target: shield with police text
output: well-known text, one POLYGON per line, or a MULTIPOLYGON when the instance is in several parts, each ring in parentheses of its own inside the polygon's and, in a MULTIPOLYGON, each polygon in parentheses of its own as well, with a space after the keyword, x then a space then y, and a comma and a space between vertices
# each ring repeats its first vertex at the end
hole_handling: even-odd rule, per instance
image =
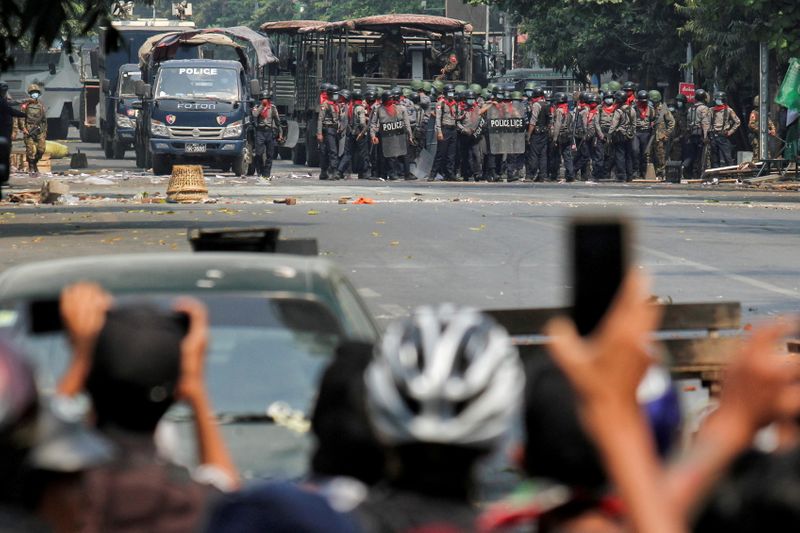
POLYGON ((486 114, 486 127, 488 134, 490 153, 494 155, 505 154, 519 154, 525 151, 525 117, 515 102, 495 102, 486 114))
POLYGON ((390 113, 383 107, 378 108, 378 120, 379 134, 382 151, 384 157, 389 158, 404 156, 407 154, 407 132, 404 120, 405 116, 401 107, 395 105, 394 110, 394 114, 390 113))

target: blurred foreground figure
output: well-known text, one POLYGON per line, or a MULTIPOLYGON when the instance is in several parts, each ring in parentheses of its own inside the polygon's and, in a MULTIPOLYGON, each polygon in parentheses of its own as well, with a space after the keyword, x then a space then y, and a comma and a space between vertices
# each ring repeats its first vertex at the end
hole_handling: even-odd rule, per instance
POLYGON ((472 501, 475 479, 473 470, 479 460, 495 449, 508 433, 524 387, 524 376, 518 354, 505 330, 488 317, 474 310, 446 306, 420 308, 407 320, 389 325, 381 346, 365 374, 368 412, 379 439, 386 445, 389 459, 386 482, 373 489, 364 504, 358 509, 364 529, 369 532, 443 531, 453 532, 474 531, 477 513, 472 501))
POLYGON ((239 480, 214 422, 203 379, 204 358, 208 339, 208 325, 205 307, 201 303, 186 299, 176 304, 174 313, 167 313, 146 304, 113 309, 110 296, 93 284, 79 284, 65 289, 61 302, 62 317, 73 349, 73 359, 59 387, 61 395, 72 396, 85 389, 92 401, 97 428, 114 444, 116 455, 108 464, 86 471, 80 484, 82 506, 80 532, 126 532, 131 531, 178 532, 197 530, 208 500, 217 490, 234 488, 239 480), (194 410, 200 465, 193 473, 160 458, 153 438, 156 427, 165 412, 179 399, 188 403, 194 410))

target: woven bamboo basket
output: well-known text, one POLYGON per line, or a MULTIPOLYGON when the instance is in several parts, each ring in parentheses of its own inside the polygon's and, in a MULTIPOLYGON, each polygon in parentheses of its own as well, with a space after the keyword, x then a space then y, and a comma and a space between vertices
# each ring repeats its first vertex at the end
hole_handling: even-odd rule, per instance
POLYGON ((208 190, 204 178, 202 166, 198 165, 174 165, 170 179, 167 186, 167 201, 179 203, 195 203, 202 202, 208 199, 208 190))

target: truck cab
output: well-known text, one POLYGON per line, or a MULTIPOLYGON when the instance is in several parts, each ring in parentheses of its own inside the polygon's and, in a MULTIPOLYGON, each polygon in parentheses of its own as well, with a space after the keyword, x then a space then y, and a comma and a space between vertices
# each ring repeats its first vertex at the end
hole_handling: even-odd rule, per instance
POLYGON ((253 157, 253 130, 251 112, 258 89, 258 81, 251 82, 242 64, 238 61, 201 59, 178 59, 161 62, 152 77, 152 85, 140 81, 136 90, 142 98, 136 131, 137 162, 141 168, 151 166, 155 175, 169 174, 173 164, 183 162, 201 164, 242 175, 251 174, 253 157))
POLYGON ((136 118, 139 112, 135 105, 138 99, 135 93, 136 82, 141 80, 141 73, 137 64, 128 64, 120 67, 117 79, 117 84, 111 93, 110 100, 115 111, 115 120, 108 126, 109 138, 104 144, 105 156, 110 159, 124 159, 126 151, 133 147, 135 140, 135 134, 136 118))

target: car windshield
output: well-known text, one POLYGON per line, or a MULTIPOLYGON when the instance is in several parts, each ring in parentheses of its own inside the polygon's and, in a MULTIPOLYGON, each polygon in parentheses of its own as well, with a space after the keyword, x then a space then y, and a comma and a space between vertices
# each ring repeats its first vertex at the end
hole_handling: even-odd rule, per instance
POLYGON ((209 67, 162 67, 159 72, 155 93, 158 98, 214 98, 235 101, 239 93, 239 77, 236 69, 209 67))
POLYGON ((135 96, 135 85, 136 81, 141 80, 141 73, 138 71, 122 71, 120 77, 120 90, 119 92, 120 96, 135 96))
MULTIPOLYGON (((342 338, 338 321, 323 304, 312 300, 232 296, 203 298, 209 309, 211 328, 205 375, 212 403, 222 425, 222 431, 237 464, 245 478, 297 478, 306 472, 311 443, 309 435, 309 418, 321 372, 342 338)), ((43 392, 52 393, 66 368, 68 357, 66 340, 62 330, 38 331, 34 325, 21 341, 27 355, 33 359, 37 370, 37 377, 43 392)), ((187 407, 177 404, 168 413, 163 424, 172 436, 171 456, 182 464, 195 465, 197 451, 190 446, 194 441, 192 416, 187 407)), ((173 298, 157 297, 156 303, 167 307, 173 298)))

